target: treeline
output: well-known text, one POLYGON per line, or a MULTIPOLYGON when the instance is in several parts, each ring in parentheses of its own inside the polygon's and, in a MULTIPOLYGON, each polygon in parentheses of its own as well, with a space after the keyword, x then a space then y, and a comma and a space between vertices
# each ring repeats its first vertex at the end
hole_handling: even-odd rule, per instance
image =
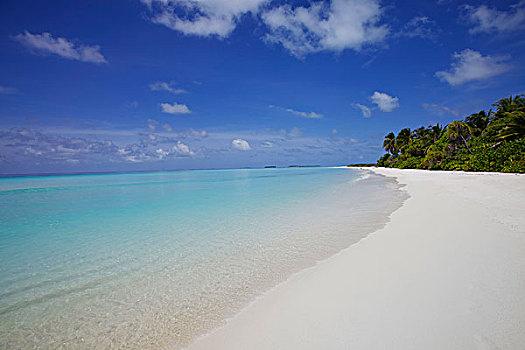
POLYGON ((396 135, 392 132, 385 136, 383 146, 387 153, 378 160, 377 165, 387 167, 447 170, 482 171, 513 172, 525 173, 525 95, 519 95, 501 99, 492 105, 495 110, 482 111, 468 116, 462 121, 454 121, 445 126, 438 124, 413 130, 405 127, 396 135))

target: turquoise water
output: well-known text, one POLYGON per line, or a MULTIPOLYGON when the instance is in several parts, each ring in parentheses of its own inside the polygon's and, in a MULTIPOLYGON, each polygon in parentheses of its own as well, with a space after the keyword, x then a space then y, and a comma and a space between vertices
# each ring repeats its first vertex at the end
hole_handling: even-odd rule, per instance
POLYGON ((347 169, 323 168, 195 171, 94 175, 50 176, 0 179, 0 348, 180 348, 199 335, 219 325, 224 318, 231 316, 257 295, 285 279, 291 274, 341 250, 383 225, 391 212, 400 206, 405 196, 391 179, 347 169))

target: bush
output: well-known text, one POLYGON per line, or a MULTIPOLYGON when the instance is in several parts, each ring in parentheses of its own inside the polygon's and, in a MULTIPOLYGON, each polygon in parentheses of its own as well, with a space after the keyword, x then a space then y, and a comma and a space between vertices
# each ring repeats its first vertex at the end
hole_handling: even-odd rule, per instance
POLYGON ((389 153, 385 153, 377 162, 377 166, 384 167, 388 167, 390 163, 389 162, 391 155, 389 153))
POLYGON ((518 139, 520 140, 504 141, 499 144, 485 144, 475 147, 468 163, 471 171, 488 171, 511 172, 525 172, 525 139, 518 139))
POLYGON ((400 162, 401 163, 396 164, 396 167, 404 169, 415 169, 422 168, 422 162, 423 158, 419 157, 410 157, 405 160, 400 162))

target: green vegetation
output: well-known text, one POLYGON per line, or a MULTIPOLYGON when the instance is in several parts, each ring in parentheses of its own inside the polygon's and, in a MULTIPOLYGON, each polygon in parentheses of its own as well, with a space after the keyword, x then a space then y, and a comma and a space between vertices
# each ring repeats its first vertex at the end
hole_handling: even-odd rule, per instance
POLYGON ((376 165, 376 163, 354 163, 352 164, 348 164, 347 167, 375 167, 376 165))
POLYGON ((397 136, 392 132, 386 135, 383 143, 383 147, 387 153, 378 160, 377 165, 386 167, 446 170, 481 171, 512 172, 525 173, 525 95, 519 95, 501 99, 494 104, 495 111, 481 111, 466 117, 463 121, 454 121, 443 127, 438 124, 413 130, 406 128, 401 130, 397 136))

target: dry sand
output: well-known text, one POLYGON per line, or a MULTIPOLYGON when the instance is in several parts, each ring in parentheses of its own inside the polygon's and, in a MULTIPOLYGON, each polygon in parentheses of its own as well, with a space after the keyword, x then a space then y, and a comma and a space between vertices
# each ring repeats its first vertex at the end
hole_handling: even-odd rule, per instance
POLYGON ((371 169, 377 173, 396 177, 410 196, 402 208, 393 213, 387 226, 331 258, 294 275, 290 279, 267 292, 218 329, 196 341, 189 349, 251 349, 419 349, 525 349, 525 176, 508 174, 484 174, 387 169, 371 169))

